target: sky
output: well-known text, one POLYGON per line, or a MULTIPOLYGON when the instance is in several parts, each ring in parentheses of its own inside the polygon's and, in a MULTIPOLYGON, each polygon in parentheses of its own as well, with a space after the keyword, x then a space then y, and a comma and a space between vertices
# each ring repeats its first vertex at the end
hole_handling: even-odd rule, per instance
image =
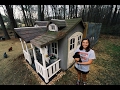
MULTIPOLYGON (((15 17, 20 17, 20 13, 18 9, 14 9, 15 17)), ((3 7, 2 8, 0 4, 0 13, 3 15, 5 15, 3 7)))

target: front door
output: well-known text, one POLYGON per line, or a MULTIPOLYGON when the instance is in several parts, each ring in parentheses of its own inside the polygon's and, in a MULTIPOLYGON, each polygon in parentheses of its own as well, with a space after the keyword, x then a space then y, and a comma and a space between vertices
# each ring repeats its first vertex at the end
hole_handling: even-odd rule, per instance
POLYGON ((68 40, 68 57, 67 68, 69 68, 74 62, 73 56, 76 49, 80 47, 81 43, 82 37, 83 34, 81 32, 77 32, 73 34, 68 40))

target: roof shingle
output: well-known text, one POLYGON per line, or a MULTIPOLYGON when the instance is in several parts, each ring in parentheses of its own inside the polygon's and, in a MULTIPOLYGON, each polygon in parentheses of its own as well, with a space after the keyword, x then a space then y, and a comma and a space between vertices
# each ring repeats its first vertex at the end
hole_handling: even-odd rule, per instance
POLYGON ((47 27, 22 27, 20 28, 14 28, 15 32, 26 42, 27 42, 27 43, 31 41, 29 40, 31 40, 40 35, 41 35, 47 31, 47 27))
POLYGON ((84 25, 81 18, 75 18, 73 19, 65 19, 66 25, 66 27, 61 30, 56 32, 57 31, 49 31, 49 29, 46 33, 45 32, 43 36, 42 34, 39 38, 39 36, 31 40, 30 41, 30 42, 39 47, 44 47, 44 46, 49 44, 64 37, 68 32, 74 28, 77 24, 81 22, 81 26, 82 24, 84 29, 84 25))

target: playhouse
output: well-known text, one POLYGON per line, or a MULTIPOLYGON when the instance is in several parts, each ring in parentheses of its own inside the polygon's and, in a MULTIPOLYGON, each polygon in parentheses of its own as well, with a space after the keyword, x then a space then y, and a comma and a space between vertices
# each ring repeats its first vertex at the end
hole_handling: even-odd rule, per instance
MULTIPOLYGON (((62 70, 66 70, 74 64, 74 60, 72 57, 74 53, 75 50, 80 47, 81 42, 82 38, 86 37, 90 38, 91 42, 92 42, 97 39, 94 39, 95 32, 89 36, 89 32, 88 31, 90 26, 89 25, 87 22, 85 24, 82 20, 82 18, 74 18, 72 19, 68 19, 62 20, 56 19, 52 19, 48 21, 36 21, 34 27, 26 27, 14 28, 15 32, 19 35, 23 51, 24 56, 26 61, 30 64, 39 75, 41 75, 45 82, 48 83, 50 78, 54 75, 59 71, 62 70), (29 47, 28 45, 29 42, 29 47)), ((98 30, 95 31, 100 32, 101 25, 100 23, 98 30)), ((99 36, 99 33, 96 34, 99 36)), ((96 26, 94 25, 93 25, 94 27, 96 26)), ((95 42, 97 42, 96 40, 95 42)), ((98 37, 97 38, 98 40, 98 37)))

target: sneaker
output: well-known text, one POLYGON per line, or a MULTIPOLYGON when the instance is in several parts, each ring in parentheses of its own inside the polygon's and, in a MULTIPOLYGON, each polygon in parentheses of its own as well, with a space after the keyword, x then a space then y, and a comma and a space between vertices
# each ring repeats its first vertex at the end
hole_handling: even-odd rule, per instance
POLYGON ((83 82, 83 85, 87 85, 87 83, 85 82, 83 82))
POLYGON ((80 85, 80 81, 77 81, 76 85, 80 85))

